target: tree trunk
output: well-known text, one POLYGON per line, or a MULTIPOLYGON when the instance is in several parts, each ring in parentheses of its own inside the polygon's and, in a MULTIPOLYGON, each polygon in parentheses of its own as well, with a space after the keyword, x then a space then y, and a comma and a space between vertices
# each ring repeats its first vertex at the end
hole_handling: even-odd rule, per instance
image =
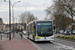
MULTIPOLYGON (((73 34, 73 24, 72 27, 71 34, 73 34)), ((73 22, 73 15, 71 15, 72 17, 72 24, 73 22)))

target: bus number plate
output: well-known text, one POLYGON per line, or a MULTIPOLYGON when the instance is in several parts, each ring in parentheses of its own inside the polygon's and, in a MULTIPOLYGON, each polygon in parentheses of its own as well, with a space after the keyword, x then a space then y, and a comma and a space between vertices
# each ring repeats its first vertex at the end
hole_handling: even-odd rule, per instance
POLYGON ((45 41, 49 41, 46 39, 42 40, 45 41))

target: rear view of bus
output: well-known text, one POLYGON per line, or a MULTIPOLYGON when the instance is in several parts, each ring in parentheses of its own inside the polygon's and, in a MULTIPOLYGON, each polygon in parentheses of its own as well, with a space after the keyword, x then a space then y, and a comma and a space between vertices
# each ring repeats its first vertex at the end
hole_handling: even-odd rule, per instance
POLYGON ((49 41, 54 40, 53 29, 53 21, 37 21, 35 22, 36 26, 36 36, 35 41, 49 41))

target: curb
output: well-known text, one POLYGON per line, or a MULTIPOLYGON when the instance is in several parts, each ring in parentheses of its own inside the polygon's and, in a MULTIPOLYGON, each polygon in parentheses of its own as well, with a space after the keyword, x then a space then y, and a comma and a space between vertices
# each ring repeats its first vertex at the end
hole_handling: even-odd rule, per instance
POLYGON ((39 50, 44 50, 41 48, 32 41, 31 41, 28 39, 27 38, 26 34, 24 37, 23 35, 24 38, 28 40, 31 44, 39 50))
POLYGON ((39 47, 39 46, 34 43, 32 42, 34 41, 29 41, 31 40, 27 39, 29 42, 39 50, 43 50, 43 49, 39 47))

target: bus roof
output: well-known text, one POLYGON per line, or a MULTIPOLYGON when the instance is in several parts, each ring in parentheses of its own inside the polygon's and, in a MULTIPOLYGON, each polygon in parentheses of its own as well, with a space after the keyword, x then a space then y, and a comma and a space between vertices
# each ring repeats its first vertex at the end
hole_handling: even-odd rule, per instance
POLYGON ((27 24, 27 26, 32 23, 38 21, 54 21, 52 20, 34 20, 30 22, 27 24))
POLYGON ((52 20, 33 20, 36 21, 54 21, 52 20))

